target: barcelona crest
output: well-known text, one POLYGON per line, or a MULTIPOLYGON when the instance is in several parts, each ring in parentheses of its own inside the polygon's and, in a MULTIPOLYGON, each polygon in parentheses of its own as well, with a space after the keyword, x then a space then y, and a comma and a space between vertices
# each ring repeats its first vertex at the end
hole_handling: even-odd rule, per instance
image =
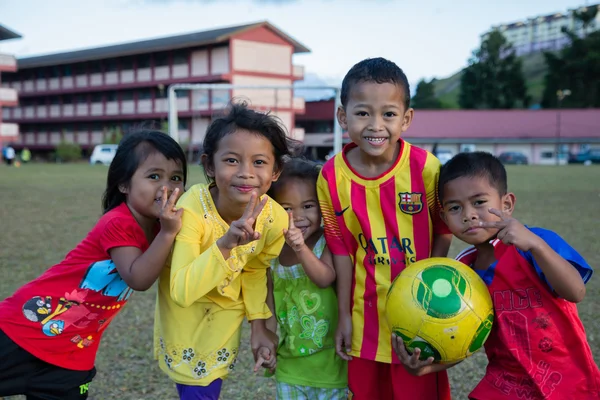
POLYGON ((421 193, 409 193, 405 192, 403 193, 399 193, 399 199, 400 199, 398 204, 400 209, 403 213, 410 214, 415 214, 420 212, 423 208, 423 204, 421 199, 422 195, 421 193))

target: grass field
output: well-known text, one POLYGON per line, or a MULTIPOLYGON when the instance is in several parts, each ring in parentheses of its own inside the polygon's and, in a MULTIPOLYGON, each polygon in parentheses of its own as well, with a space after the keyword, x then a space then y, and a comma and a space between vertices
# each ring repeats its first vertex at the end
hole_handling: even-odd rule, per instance
MULTIPOLYGON (((26 165, 19 168, 0 167, 0 266, 2 273, 0 284, 0 298, 5 298, 21 285, 41 274, 47 268, 56 263, 84 237, 100 215, 100 202, 107 168, 81 165, 26 165)), ((509 188, 517 194, 517 218, 529 225, 540 226, 555 230, 577 248, 594 268, 600 265, 600 256, 598 252, 598 216, 600 212, 600 168, 575 166, 555 167, 524 166, 509 168, 509 188)), ((90 399, 120 399, 124 400, 153 399, 177 399, 177 394, 173 384, 160 372, 153 359, 151 350, 155 292, 154 288, 147 292, 134 294, 127 306, 108 329, 101 345, 97 360, 98 375, 90 387, 90 399)), ((252 374, 247 329, 243 337, 242 351, 235 372, 225 382, 221 399, 270 399, 275 397, 273 381, 252 374)), ((587 286, 587 296, 579 309, 596 362, 600 361, 600 322, 594 312, 600 299, 600 278, 594 277, 587 286)), ((484 373, 485 355, 478 354, 450 371, 453 395, 457 399, 464 399, 484 373)), ((188 186, 203 179, 199 166, 192 166, 188 186)), ((455 255, 463 246, 455 241, 450 254, 455 255)))

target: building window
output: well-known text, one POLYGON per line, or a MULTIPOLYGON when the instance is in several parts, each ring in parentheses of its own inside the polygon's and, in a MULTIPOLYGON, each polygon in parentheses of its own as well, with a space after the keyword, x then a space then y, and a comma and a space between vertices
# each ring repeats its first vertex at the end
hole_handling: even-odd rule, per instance
POLYGON ((118 64, 116 59, 108 59, 106 63, 106 72, 114 72, 118 70, 118 64))
POLYGON ((46 75, 46 70, 44 68, 40 68, 36 70, 36 78, 39 79, 45 79, 46 75))
POLYGON ((78 63, 80 64, 75 64, 75 74, 78 75, 82 75, 86 74, 87 70, 87 67, 85 63, 78 63))
POLYGON ((541 152, 540 157, 543 159, 549 159, 554 158, 554 152, 552 151, 544 151, 546 152, 541 152))
POLYGON ((97 92, 92 94, 92 103, 101 103, 103 100, 103 93, 99 92, 97 92))
POLYGON ((142 55, 138 57, 137 62, 138 69, 141 68, 149 68, 151 64, 150 59, 150 55, 142 55))
POLYGON ((177 98, 188 98, 189 94, 189 90, 176 90, 175 93, 177 98))
POLYGON ((188 130, 189 128, 189 122, 188 120, 180 119, 178 121, 178 129, 181 130, 188 130))
POLYGON ((77 104, 86 104, 87 102, 87 95, 85 94, 80 94, 76 96, 75 100, 77 104))
POLYGON ((90 73, 101 73, 102 71, 102 62, 100 61, 93 61, 95 62, 90 62, 90 73))
POLYGON ((49 99, 49 104, 52 105, 59 105, 60 103, 60 98, 57 96, 50 96, 49 99))
POLYGON ((72 96, 70 95, 64 95, 62 99, 62 103, 65 104, 72 104, 73 100, 72 96))
POLYGON ((152 89, 143 89, 138 92, 138 99, 141 100, 145 100, 152 99, 152 95, 153 93, 152 89))
POLYGON ((111 91, 106 93, 106 101, 109 102, 113 102, 117 101, 117 94, 115 91, 111 91))
POLYGON ((173 64, 177 65, 180 64, 187 64, 188 60, 188 53, 184 51, 178 51, 173 54, 173 64))
POLYGON ((127 101, 134 100, 134 92, 130 90, 126 91, 122 91, 121 94, 121 100, 123 101, 127 101))
POLYGON ((123 70, 132 70, 133 68, 133 58, 131 57, 123 57, 120 62, 122 71, 123 70))
POLYGON ((72 67, 70 65, 66 65, 64 66, 63 67, 63 76, 68 77, 72 76, 72 67))
POLYGON ((156 67, 165 66, 169 65, 169 59, 168 54, 163 52, 164 53, 159 53, 155 54, 155 65, 156 67))

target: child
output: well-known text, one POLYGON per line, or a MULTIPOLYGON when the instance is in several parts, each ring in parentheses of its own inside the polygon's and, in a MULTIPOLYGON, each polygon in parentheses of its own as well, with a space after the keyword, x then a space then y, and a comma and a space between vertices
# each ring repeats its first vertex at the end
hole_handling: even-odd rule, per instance
POLYGON ((174 208, 179 194, 183 192, 187 173, 185 154, 174 140, 162 132, 144 130, 124 137, 109 168, 106 188, 103 198, 104 214, 87 236, 59 263, 0 303, 0 396, 23 394, 29 399, 87 399, 89 385, 96 372, 94 366, 97 350, 106 327, 123 307, 134 290, 145 291, 153 285, 164 265, 181 224, 181 211, 174 208))
POLYGON ((251 323, 253 355, 260 365, 264 359, 268 363, 274 360, 277 337, 266 328, 265 322, 271 315, 266 303, 267 291, 267 270, 272 259, 278 256, 284 243, 283 230, 287 228, 288 217, 284 209, 264 194, 279 176, 290 143, 284 128, 272 116, 250 110, 243 104, 233 104, 226 115, 214 120, 208 129, 204 140, 202 160, 210 184, 198 184, 192 187, 182 196, 178 206, 183 208, 182 228, 175 241, 171 265, 160 275, 155 327, 155 355, 162 370, 176 383, 180 399, 217 399, 220 393, 222 382, 234 365, 239 349, 242 322, 245 316, 251 323), (260 359, 259 348, 266 352, 260 359))
POLYGON ((336 336, 336 348, 341 357, 348 359, 348 385, 355 399, 444 399, 450 397, 446 372, 424 377, 415 377, 409 374, 392 354, 392 335, 384 316, 385 298, 392 280, 410 263, 433 256, 446 256, 451 238, 439 216, 436 193, 440 162, 431 154, 402 140, 400 135, 409 128, 414 112, 409 106, 410 94, 407 78, 395 63, 381 58, 363 60, 352 67, 343 80, 341 92, 341 106, 337 111, 338 120, 343 129, 347 130, 352 142, 325 164, 318 181, 318 193, 324 220, 327 244, 332 253, 337 279, 337 291, 339 307, 339 320, 336 336))
MULTIPOLYGON (((286 243, 278 258, 273 260, 269 294, 270 306, 279 324, 281 337, 277 353, 277 365, 276 374, 278 399, 347 399, 347 363, 336 354, 334 333, 337 325, 337 301, 334 289, 331 285, 335 279, 332 257, 326 246, 321 225, 321 215, 316 190, 316 184, 321 166, 313 162, 301 159, 294 159, 286 163, 282 174, 271 190, 272 196, 289 214, 289 230, 284 230, 286 243)), ((276 332, 275 318, 271 318, 269 328, 276 332)))
MULTIPOLYGON (((470 399, 483 399, 487 400, 520 398, 537 399, 598 399, 600 395, 600 372, 594 362, 575 303, 582 301, 586 291, 585 284, 592 276, 592 269, 580 255, 555 232, 539 228, 528 228, 512 217, 516 200, 514 194, 507 191, 506 172, 501 162, 489 153, 476 152, 459 154, 442 167, 439 183, 439 193, 444 221, 455 236, 472 246, 461 253, 457 259, 470 266, 480 275, 487 285, 493 300, 496 314, 492 330, 485 344, 489 363, 484 378, 470 395, 470 399)), ((422 374, 435 369, 436 365, 422 366, 430 362, 416 363, 416 356, 411 366, 422 374)), ((406 364, 411 364, 404 353, 406 364)))

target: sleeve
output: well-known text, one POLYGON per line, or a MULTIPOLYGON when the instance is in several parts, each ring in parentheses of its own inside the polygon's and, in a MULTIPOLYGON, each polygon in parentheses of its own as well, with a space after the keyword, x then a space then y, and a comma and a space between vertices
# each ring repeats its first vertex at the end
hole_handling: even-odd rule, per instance
POLYGON ((241 274, 241 283, 243 299, 246 311, 246 316, 249 321, 257 319, 266 319, 270 318, 272 314, 266 302, 267 296, 267 278, 266 274, 272 260, 280 255, 285 239, 283 233, 283 229, 287 228, 288 220, 288 216, 286 212, 271 199, 273 206, 274 222, 265 240, 265 244, 261 253, 251 260, 241 274))
POLYGON ((201 248, 202 240, 207 223, 205 219, 201 217, 201 207, 197 190, 190 190, 184 194, 178 203, 178 207, 183 208, 182 227, 176 238, 172 256, 170 280, 170 290, 172 300, 181 307, 189 306, 215 288, 219 287, 220 293, 237 301, 236 290, 229 291, 225 290, 235 279, 241 273, 243 266, 236 263, 238 257, 231 257, 226 261, 215 242, 202 253, 201 248))
MULTIPOLYGON (((324 174, 324 170, 322 169, 319 175, 317 183, 317 193, 323 219, 326 242, 328 247, 332 254, 337 255, 350 255, 344 243, 340 228, 338 224, 333 206, 328 184, 327 179, 324 174)), ((335 160, 333 159, 327 162, 332 162, 335 160)))
MULTIPOLYGON (((587 283, 593 274, 593 270, 581 255, 564 240, 564 239, 554 232, 549 230, 534 227, 530 228, 528 226, 528 229, 540 237, 558 254, 572 265, 580 274, 584 283, 587 283)), ((535 269, 539 277, 549 285, 541 269, 530 252, 523 252, 519 250, 519 252, 535 269)))
POLYGON ((116 247, 136 247, 142 249, 146 246, 147 240, 142 230, 139 226, 136 221, 131 218, 124 218, 114 217, 107 221, 100 233, 99 242, 101 249, 108 253, 109 250, 116 247))
POLYGON ((428 152, 428 158, 424 173, 424 177, 426 189, 426 196, 433 227, 433 233, 437 235, 450 234, 451 232, 441 218, 440 213, 441 209, 438 194, 438 184, 441 165, 440 161, 434 156, 428 152))

